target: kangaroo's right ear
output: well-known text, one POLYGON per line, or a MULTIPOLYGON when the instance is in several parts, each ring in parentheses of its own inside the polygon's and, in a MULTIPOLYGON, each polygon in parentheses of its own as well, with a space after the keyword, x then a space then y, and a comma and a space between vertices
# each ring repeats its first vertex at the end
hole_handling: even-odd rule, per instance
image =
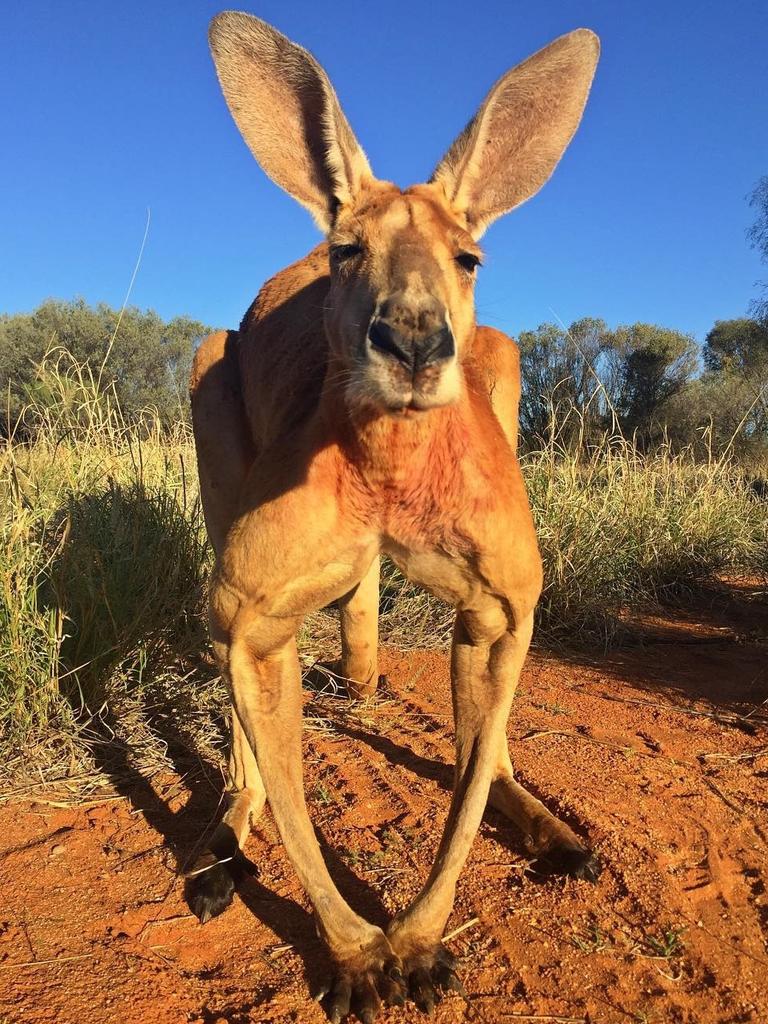
POLYGON ((262 20, 245 13, 226 11, 213 18, 209 30, 210 46, 223 93, 235 121, 251 151, 267 174, 311 212, 322 231, 329 231, 338 207, 350 202, 366 181, 373 180, 369 164, 347 121, 328 78, 314 57, 262 20))

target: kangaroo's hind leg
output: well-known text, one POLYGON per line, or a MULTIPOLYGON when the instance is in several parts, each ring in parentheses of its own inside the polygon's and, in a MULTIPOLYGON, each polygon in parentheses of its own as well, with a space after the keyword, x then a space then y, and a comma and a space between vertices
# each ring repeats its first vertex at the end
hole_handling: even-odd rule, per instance
POLYGON ((380 558, 376 556, 364 577, 346 596, 338 601, 340 620, 342 649, 341 674, 348 682, 350 696, 356 699, 373 696, 379 681, 378 668, 378 626, 380 558))
POLYGON ((536 858, 536 866, 544 873, 563 874, 590 881, 596 881, 601 871, 600 859, 584 845, 569 826, 554 815, 542 803, 515 780, 506 736, 499 737, 499 762, 489 795, 489 804, 512 820, 525 836, 529 848, 536 858))
MULTIPOLYGON (((255 457, 255 453, 242 402, 236 355, 237 333, 222 331, 205 338, 196 354, 190 386, 193 421, 202 503, 209 538, 218 558, 235 517, 241 488, 255 457)), ((204 922, 222 912, 230 904, 238 875, 248 863, 242 852, 253 819, 261 813, 265 800, 264 789, 255 758, 234 709, 231 718, 231 741, 226 792, 227 807, 205 850, 199 855, 188 874, 187 897, 194 913, 204 922)))
POLYGON ((308 677, 311 685, 321 688, 327 684, 327 675, 340 677, 344 682, 349 697, 354 700, 374 697, 380 678, 378 671, 378 627, 380 558, 378 554, 361 580, 346 594, 337 600, 339 615, 341 643, 341 658, 317 663, 311 670, 308 677))
MULTIPOLYGON (((579 839, 568 825, 557 818, 515 779, 506 734, 499 737, 498 763, 494 780, 490 788, 489 803, 513 821, 521 830, 540 867, 544 870, 594 881, 600 872, 600 861, 579 839)), ((480 376, 488 390, 493 411, 503 430, 513 453, 517 450, 520 389, 520 361, 518 347, 512 339, 492 328, 478 326, 473 350, 480 376)))

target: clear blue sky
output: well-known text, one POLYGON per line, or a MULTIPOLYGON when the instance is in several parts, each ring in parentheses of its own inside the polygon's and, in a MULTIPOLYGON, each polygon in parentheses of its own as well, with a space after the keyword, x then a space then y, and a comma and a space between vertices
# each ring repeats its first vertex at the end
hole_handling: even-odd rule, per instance
MULTIPOLYGON (((708 3, 704 0, 481 2, 394 0, 376 5, 348 0, 264 0, 250 9, 311 50, 325 66, 377 175, 404 185, 424 179, 500 74, 556 36, 581 25, 593 28, 602 38, 603 55, 582 127, 549 184, 536 198, 492 227, 483 240, 488 258, 477 289, 480 319, 513 332, 559 317, 602 316, 611 324, 646 319, 704 336, 715 319, 742 315, 756 293, 755 280, 768 274, 744 238, 753 216, 744 198, 768 167, 768 4, 766 0, 708 3)), ((3 3, 0 73, 0 311, 28 311, 48 296, 122 303, 150 209, 153 222, 131 301, 167 317, 183 312, 216 326, 235 326, 265 277, 309 250, 319 238, 308 214, 267 180, 240 139, 219 91, 206 43, 207 20, 226 4, 202 0, 3 3)))

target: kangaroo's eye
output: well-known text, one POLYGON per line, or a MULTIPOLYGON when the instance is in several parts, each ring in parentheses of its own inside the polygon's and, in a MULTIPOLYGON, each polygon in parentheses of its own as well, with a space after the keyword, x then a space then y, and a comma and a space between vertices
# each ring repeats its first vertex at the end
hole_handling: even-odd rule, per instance
POLYGON ((481 262, 480 258, 475 254, 467 252, 460 252, 455 258, 457 263, 469 274, 473 274, 481 262))
POLYGON ((352 243, 346 244, 331 245, 330 249, 330 255, 333 263, 340 264, 357 256, 362 252, 362 247, 357 244, 352 243))

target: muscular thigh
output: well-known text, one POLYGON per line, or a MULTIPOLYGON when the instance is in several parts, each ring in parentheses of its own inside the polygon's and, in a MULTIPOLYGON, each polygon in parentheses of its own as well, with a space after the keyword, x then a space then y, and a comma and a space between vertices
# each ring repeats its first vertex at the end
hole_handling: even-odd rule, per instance
POLYGON ((323 607, 347 593, 362 578, 379 550, 379 531, 364 514, 355 514, 340 496, 342 489, 341 468, 331 448, 320 443, 308 443, 302 454, 295 449, 287 459, 265 451, 254 462, 242 491, 236 520, 229 533, 217 572, 217 586, 232 596, 232 600, 262 617, 299 617, 323 607))

